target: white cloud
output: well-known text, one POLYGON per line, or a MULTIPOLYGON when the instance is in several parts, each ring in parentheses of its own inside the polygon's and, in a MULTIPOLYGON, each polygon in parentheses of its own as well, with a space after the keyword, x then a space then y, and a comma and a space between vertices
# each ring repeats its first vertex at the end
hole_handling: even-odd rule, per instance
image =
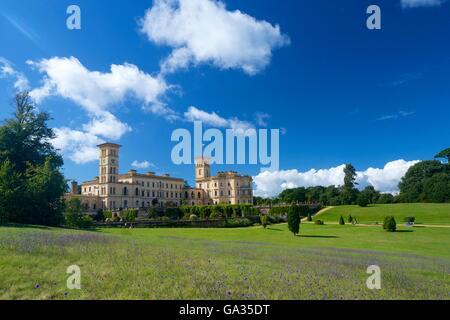
POLYGON ((48 59, 44 59, 38 62, 28 61, 29 64, 35 66, 41 73, 45 74, 43 81, 43 85, 39 88, 33 90, 29 93, 38 103, 49 96, 58 96, 72 101, 84 108, 89 114, 100 115, 111 106, 122 102, 125 98, 130 97, 134 98, 148 105, 155 104, 161 104, 160 97, 167 91, 169 87, 163 79, 159 77, 154 77, 139 70, 137 66, 126 63, 122 65, 111 65, 110 72, 89 71, 76 57, 55 57, 48 59))
POLYGON ((184 114, 186 120, 191 121, 202 121, 204 124, 222 128, 240 129, 245 130, 254 128, 254 126, 249 122, 237 119, 238 118, 231 118, 227 119, 220 116, 214 112, 209 113, 205 111, 199 109, 191 105, 184 114))
POLYGON ((380 191, 384 193, 390 193, 394 194, 398 192, 398 185, 401 179, 406 173, 409 168, 414 165, 420 161, 415 161, 395 160, 397 161, 388 162, 383 169, 375 168, 368 168, 366 171, 357 173, 357 181, 360 185, 360 187, 364 187, 368 185, 372 185, 375 189, 380 191))
POLYGON ((380 117, 376 119, 378 121, 393 120, 401 118, 408 117, 415 114, 415 112, 413 111, 399 111, 399 112, 392 114, 385 115, 380 117))
POLYGON ((35 68, 44 75, 41 86, 32 90, 29 95, 38 103, 50 96, 57 96, 72 101, 85 111, 90 120, 79 129, 60 128, 55 130, 58 136, 55 143, 69 158, 77 163, 84 163, 98 159, 96 145, 106 140, 117 140, 132 130, 129 125, 120 121, 112 112, 112 108, 127 99, 133 98, 144 104, 144 109, 152 113, 165 117, 171 121, 177 114, 161 102, 161 98, 170 87, 161 77, 155 77, 141 71, 137 66, 127 63, 120 65, 111 65, 109 72, 92 71, 87 69, 76 57, 54 57, 49 59, 44 59, 38 62, 28 61, 27 63, 35 68))
POLYGON ((167 45, 173 48, 172 54, 162 63, 162 73, 173 72, 179 69, 188 67, 192 64, 210 63, 222 69, 241 69, 249 75, 253 75, 263 70, 270 62, 273 50, 288 44, 290 41, 288 37, 282 34, 278 25, 273 25, 265 21, 259 20, 238 10, 234 11, 228 11, 224 3, 216 0, 155 0, 153 6, 147 11, 145 16, 141 21, 141 31, 146 34, 149 40, 161 45, 167 45))
POLYGON ((84 164, 89 162, 98 160, 99 154, 98 148, 96 146, 105 142, 104 140, 90 133, 77 130, 73 130, 65 127, 54 129, 56 137, 52 142, 54 147, 62 151, 64 155, 73 161, 78 164, 84 164))
POLYGON ((154 164, 147 161, 144 161, 140 162, 136 160, 132 162, 132 167, 139 169, 147 169, 151 167, 153 168, 157 168, 158 167, 154 164))
POLYGON ((267 120, 270 119, 270 115, 267 113, 262 112, 259 112, 255 113, 255 119, 258 126, 263 127, 267 127, 268 125, 267 120))
POLYGON ((93 135, 102 136, 108 139, 117 140, 121 138, 124 134, 131 131, 131 128, 126 124, 120 121, 113 115, 111 113, 105 112, 101 117, 97 117, 92 119, 88 124, 83 125, 84 131, 88 132, 93 135))
MULTIPOLYGON (((295 169, 270 172, 268 171, 262 172, 253 179, 256 185, 255 195, 259 196, 268 197, 276 196, 282 191, 286 189, 299 187, 322 186, 329 186, 331 185, 338 186, 343 184, 345 164, 333 168, 317 170, 313 169, 306 172, 300 172, 295 169)), ((419 161, 413 161, 398 160, 387 163, 382 169, 370 168, 361 172, 357 172, 357 179, 360 189, 368 185, 373 185, 378 191, 386 193, 394 193, 398 192, 398 184, 409 168, 419 161)))
POLYGON ((401 0, 402 7, 405 8, 428 7, 439 6, 448 0, 401 0))
POLYGON ((10 77, 15 79, 14 88, 20 91, 23 91, 28 89, 29 88, 29 84, 28 80, 23 73, 19 72, 14 69, 12 65, 7 59, 0 57, 0 78, 8 78, 10 77))

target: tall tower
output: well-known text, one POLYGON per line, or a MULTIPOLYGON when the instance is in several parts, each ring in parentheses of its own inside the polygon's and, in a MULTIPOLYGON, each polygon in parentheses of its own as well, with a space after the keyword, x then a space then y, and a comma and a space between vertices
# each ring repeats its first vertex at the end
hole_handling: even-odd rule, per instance
POLYGON ((210 158, 200 157, 195 159, 196 175, 196 181, 201 181, 210 177, 210 158))
MULTIPOLYGON (((99 171, 100 169, 99 181, 100 187, 107 187, 107 185, 107 184, 116 183, 118 182, 119 168, 119 150, 121 146, 117 144, 110 143, 106 143, 98 146, 100 150, 100 162, 99 171)), ((109 193, 108 187, 104 195, 109 193)))

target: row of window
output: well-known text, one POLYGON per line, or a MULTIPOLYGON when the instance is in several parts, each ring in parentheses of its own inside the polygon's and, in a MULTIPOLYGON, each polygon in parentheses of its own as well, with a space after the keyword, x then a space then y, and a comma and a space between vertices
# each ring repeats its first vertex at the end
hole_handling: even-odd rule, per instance
POLYGON ((145 186, 149 188, 151 184, 152 188, 158 187, 159 188, 171 189, 175 189, 177 190, 180 189, 180 190, 184 187, 181 185, 176 184, 170 183, 172 184, 160 182, 153 182, 151 183, 147 181, 145 184, 145 181, 136 181, 136 183, 141 185, 142 187, 146 187, 145 186))

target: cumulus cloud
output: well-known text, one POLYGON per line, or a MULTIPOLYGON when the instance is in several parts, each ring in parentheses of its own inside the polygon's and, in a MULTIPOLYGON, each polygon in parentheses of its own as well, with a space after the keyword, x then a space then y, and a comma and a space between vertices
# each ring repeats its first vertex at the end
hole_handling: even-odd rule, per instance
POLYGON ((199 109, 191 105, 184 114, 186 120, 191 121, 200 121, 204 124, 216 127, 224 128, 239 129, 245 130, 254 128, 254 126, 249 122, 237 119, 238 118, 224 118, 220 116, 214 112, 207 112, 199 109))
POLYGON ((58 96, 72 101, 84 108, 86 111, 92 114, 100 114, 111 106, 121 102, 128 97, 134 98, 146 104, 150 105, 154 103, 161 104, 160 97, 168 90, 168 86, 162 78, 158 77, 154 77, 141 71, 138 67, 132 64, 126 63, 122 65, 111 65, 110 72, 90 71, 75 57, 54 57, 49 59, 44 59, 38 62, 28 61, 29 64, 37 68, 39 72, 44 73, 44 77, 42 86, 31 91, 30 94, 38 103, 49 96, 58 96))
POLYGON ((55 141, 55 146, 62 150, 68 157, 77 163, 84 163, 98 159, 96 145, 104 141, 104 139, 117 140, 133 129, 127 124, 122 122, 113 114, 111 109, 116 105, 130 98, 135 99, 143 104, 145 110, 172 120, 176 113, 161 102, 161 98, 170 87, 161 77, 155 77, 140 70, 137 66, 127 63, 120 65, 112 64, 109 72, 92 71, 88 69, 75 57, 55 57, 48 59, 44 59, 37 62, 30 61, 26 62, 44 75, 41 86, 30 91, 30 96, 38 103, 51 96, 57 96, 71 101, 82 108, 86 113, 90 120, 79 129, 73 130, 65 127, 56 130, 58 137, 55 141))
MULTIPOLYGON (((276 196, 282 191, 286 189, 300 187, 323 186, 331 186, 329 185, 339 186, 343 184, 345 174, 344 173, 345 164, 333 168, 317 170, 315 168, 305 172, 300 172, 296 169, 292 170, 284 170, 271 172, 265 171, 253 178, 256 186, 255 195, 265 197, 271 197, 276 196)), ((368 168, 367 170, 357 172, 357 180, 360 188, 370 185, 374 186, 378 191, 385 193, 392 193, 394 194, 398 192, 398 184, 409 168, 419 161, 413 161, 398 160, 387 163, 383 168, 368 168)))
POLYGON ((96 146, 105 142, 104 140, 95 135, 88 132, 62 127, 54 129, 56 137, 52 142, 54 147, 62 151, 64 155, 68 157, 71 160, 78 164, 84 164, 89 162, 98 160, 99 156, 99 152, 96 146))
POLYGON ((152 41, 157 44, 171 46, 173 50, 167 59, 162 62, 162 73, 171 72, 197 64, 208 63, 223 69, 240 69, 249 75, 253 75, 261 71, 270 63, 273 50, 288 44, 290 41, 288 37, 282 34, 278 25, 274 25, 262 20, 258 20, 253 17, 238 10, 229 12, 223 2, 215 0, 155 0, 153 6, 146 12, 145 16, 141 21, 141 31, 152 41))
POLYGON ((427 7, 439 6, 441 5, 448 0, 401 0, 402 7, 404 8, 408 8, 427 7))
POLYGON ((157 168, 158 167, 154 164, 147 161, 143 161, 141 162, 136 160, 132 162, 132 167, 139 169, 147 169, 151 167, 153 168, 157 168))
POLYGON ((15 82, 14 83, 14 88, 20 91, 23 91, 28 89, 29 88, 29 84, 28 80, 24 74, 14 69, 12 65, 7 59, 0 57, 0 78, 13 78, 15 82))

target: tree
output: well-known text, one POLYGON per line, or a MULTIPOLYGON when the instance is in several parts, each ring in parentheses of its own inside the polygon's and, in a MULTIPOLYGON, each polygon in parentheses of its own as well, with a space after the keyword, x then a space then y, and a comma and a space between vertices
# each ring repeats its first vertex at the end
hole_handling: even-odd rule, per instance
POLYGON ((344 175, 345 173, 344 180, 344 188, 351 189, 353 189, 355 185, 356 177, 356 170, 352 164, 347 164, 344 169, 344 175))
POLYGON ((367 194, 363 193, 360 193, 357 198, 357 205, 359 205, 361 207, 367 207, 369 203, 369 200, 367 194))
POLYGON ((341 215, 339 220, 339 224, 341 225, 345 225, 345 222, 343 216, 341 215))
POLYGON ((347 219, 348 223, 353 223, 353 219, 354 220, 351 214, 348 216, 348 221, 347 219))
POLYGON ((360 194, 363 194, 368 201, 368 204, 375 204, 377 201, 380 195, 381 194, 377 191, 376 191, 374 187, 370 185, 371 186, 368 186, 364 189, 362 190, 360 194))
POLYGON ((450 166, 450 148, 448 148, 440 152, 436 155, 435 154, 435 159, 445 159, 450 166))
POLYGON ((80 199, 76 198, 71 198, 66 202, 65 207, 65 225, 69 226, 70 227, 78 227, 81 220, 83 211, 82 206, 80 199))
POLYGON ((60 170, 63 163, 62 158, 52 146, 51 141, 55 136, 51 128, 46 125, 51 116, 44 112, 37 112, 27 92, 16 94, 15 101, 15 112, 13 118, 7 120, 0 128, 0 160, 1 166, 0 190, 5 191, 0 194, 0 216, 8 219, 9 222, 56 226, 63 222, 63 207, 62 198, 67 188, 67 184, 60 170), (7 190, 15 190, 13 194, 7 190))
POLYGON ((291 206, 288 212, 288 225, 289 229, 294 235, 295 236, 299 234, 301 221, 300 212, 297 205, 292 205, 294 206, 291 206))
POLYGON ((389 232, 395 232, 396 230, 396 222, 394 217, 392 216, 388 216, 384 218, 383 229, 389 232))
POLYGON ((343 185, 341 197, 342 197, 343 204, 352 204, 355 202, 356 198, 357 191, 355 188, 356 182, 356 170, 353 165, 349 164, 347 164, 344 169, 344 185, 343 185))
POLYGON ((377 203, 380 204, 389 204, 394 203, 394 196, 392 194, 386 193, 384 194, 380 194, 379 198, 377 199, 377 203))
POLYGON ((267 215, 260 215, 260 218, 261 224, 265 230, 265 227, 266 229, 269 224, 269 220, 267 215))
POLYGON ((25 194, 22 191, 21 182, 21 178, 19 174, 15 171, 12 163, 8 159, 6 161, 0 164, 0 223, 5 223, 10 221, 12 213, 16 213, 20 210, 19 205, 21 202, 21 196, 25 194))
POLYGON ((409 168, 399 185, 400 191, 399 198, 401 202, 413 203, 414 202, 445 202, 450 201, 450 196, 441 193, 442 191, 449 190, 443 186, 445 186, 445 181, 450 178, 450 170, 449 165, 442 164, 441 162, 435 160, 433 161, 422 161, 409 168))

